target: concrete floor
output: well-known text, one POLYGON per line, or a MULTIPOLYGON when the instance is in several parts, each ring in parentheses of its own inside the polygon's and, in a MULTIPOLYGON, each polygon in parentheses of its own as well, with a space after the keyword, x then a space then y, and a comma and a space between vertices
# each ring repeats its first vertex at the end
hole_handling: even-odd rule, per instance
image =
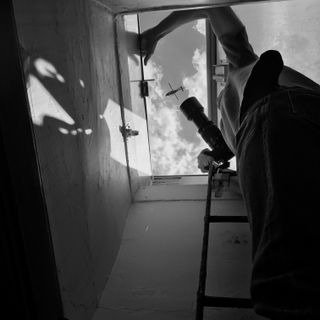
MULTIPOLYGON (((206 185, 167 185, 143 187, 136 196, 136 202, 131 206, 120 249, 110 277, 99 303, 98 308, 93 320, 104 320, 108 319, 119 320, 179 320, 194 319, 202 243, 203 221, 205 206, 206 185)), ((234 297, 249 297, 250 259, 250 237, 248 224, 223 224, 211 227, 208 267, 207 294, 234 297)), ((235 187, 231 192, 225 192, 223 199, 213 201, 213 209, 218 214, 245 214, 242 201, 235 187)), ((252 310, 232 310, 206 309, 205 319, 233 320, 246 319, 263 319, 254 315, 252 310)))

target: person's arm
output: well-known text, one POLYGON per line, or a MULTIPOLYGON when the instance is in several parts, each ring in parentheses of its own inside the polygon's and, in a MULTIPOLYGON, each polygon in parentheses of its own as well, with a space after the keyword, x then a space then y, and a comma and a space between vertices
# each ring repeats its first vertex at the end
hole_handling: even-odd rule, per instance
POLYGON ((157 25, 141 34, 141 50, 143 55, 145 56, 144 61, 145 66, 153 53, 159 40, 166 35, 182 25, 192 21, 205 18, 209 20, 213 31, 218 38, 226 34, 236 34, 245 27, 230 7, 219 7, 217 8, 191 10, 187 10, 175 11, 170 14, 157 25))
POLYGON ((148 61, 153 54, 157 44, 159 40, 165 36, 169 33, 181 26, 189 22, 200 19, 206 18, 206 14, 205 10, 202 9, 198 10, 187 10, 175 11, 170 14, 165 18, 157 25, 147 30, 142 33, 140 38, 141 42, 141 48, 142 54, 145 56, 144 61, 145 66, 148 61))
POLYGON ((249 41, 245 26, 230 7, 222 7, 214 9, 208 11, 208 17, 213 31, 221 45, 226 55, 227 60, 229 64, 229 70, 240 68, 245 66, 253 62, 259 58, 255 53, 249 41))
POLYGON ((211 25, 211 27, 216 37, 219 38, 226 34, 236 34, 241 31, 244 27, 243 23, 242 23, 233 10, 229 7, 220 7, 216 8, 212 8, 207 11, 207 17, 211 25))

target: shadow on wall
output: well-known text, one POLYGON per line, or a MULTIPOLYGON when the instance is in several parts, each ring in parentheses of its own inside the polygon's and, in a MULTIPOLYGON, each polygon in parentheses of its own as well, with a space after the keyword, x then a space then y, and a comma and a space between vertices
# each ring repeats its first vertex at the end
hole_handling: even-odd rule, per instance
POLYGON ((62 2, 38 0, 26 3, 22 0, 16 0, 14 3, 19 36, 21 44, 28 93, 38 155, 51 228, 60 283, 66 314, 75 319, 89 319, 97 305, 100 296, 111 271, 120 243, 125 221, 131 200, 123 139, 119 127, 122 123, 119 96, 113 33, 113 17, 95 4, 77 0, 62 2))

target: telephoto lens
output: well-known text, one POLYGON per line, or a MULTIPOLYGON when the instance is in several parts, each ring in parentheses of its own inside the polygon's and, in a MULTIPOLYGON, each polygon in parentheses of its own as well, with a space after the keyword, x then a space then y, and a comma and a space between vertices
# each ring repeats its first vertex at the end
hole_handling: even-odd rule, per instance
POLYGON ((204 112, 204 108, 200 103, 195 97, 190 97, 183 102, 180 106, 181 111, 185 115, 187 119, 193 122, 196 126, 200 135, 213 151, 209 152, 216 162, 226 162, 231 159, 234 155, 233 154, 225 142, 220 130, 212 121, 210 121, 204 112))

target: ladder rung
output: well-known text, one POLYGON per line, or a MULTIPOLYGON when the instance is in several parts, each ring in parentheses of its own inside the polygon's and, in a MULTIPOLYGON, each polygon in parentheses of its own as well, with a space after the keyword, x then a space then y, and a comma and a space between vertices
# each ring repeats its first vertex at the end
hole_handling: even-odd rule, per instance
POLYGON ((214 215, 209 217, 209 222, 212 223, 247 223, 248 221, 248 217, 246 216, 218 216, 214 215))
POLYGON ((244 298, 234 298, 222 297, 204 296, 203 301, 203 306, 210 307, 217 307, 238 308, 252 308, 252 303, 250 299, 244 298))

